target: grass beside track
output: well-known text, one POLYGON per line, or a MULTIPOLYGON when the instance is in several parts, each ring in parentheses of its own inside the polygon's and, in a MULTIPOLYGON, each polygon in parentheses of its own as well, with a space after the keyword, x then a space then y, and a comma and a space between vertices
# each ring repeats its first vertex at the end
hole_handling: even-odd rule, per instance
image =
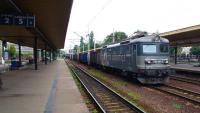
POLYGON ((73 78, 82 96, 84 101, 88 108, 91 113, 98 113, 92 101, 88 95, 87 94, 83 87, 79 81, 74 74, 71 69, 71 67, 68 63, 67 66, 68 67, 73 78))
POLYGON ((99 79, 110 86, 114 89, 119 93, 125 95, 127 98, 128 96, 130 100, 134 103, 138 105, 138 100, 139 102, 140 98, 143 98, 139 95, 138 95, 135 93, 124 88, 125 87, 128 85, 128 82, 124 81, 113 81, 115 80, 111 81, 107 81, 109 80, 109 77, 105 75, 106 74, 102 72, 93 68, 88 69, 88 70, 91 74, 92 72, 92 75, 99 79))
POLYGON ((124 88, 128 86, 128 82, 124 80, 118 81, 114 80, 110 80, 109 76, 108 76, 103 72, 101 71, 90 67, 86 70, 94 76, 94 77, 98 79, 104 83, 109 86, 116 91, 116 92, 125 97, 130 101, 138 106, 144 110, 149 113, 153 113, 157 112, 155 110, 144 103, 143 104, 140 100, 142 97, 134 92, 130 90, 127 90, 127 88, 124 88))

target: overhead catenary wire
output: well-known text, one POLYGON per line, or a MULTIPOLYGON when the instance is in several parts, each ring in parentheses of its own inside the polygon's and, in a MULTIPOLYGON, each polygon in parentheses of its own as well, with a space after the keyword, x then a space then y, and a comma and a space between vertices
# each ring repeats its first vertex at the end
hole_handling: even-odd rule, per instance
MULTIPOLYGON (((86 34, 86 38, 88 35, 88 40, 89 40, 89 26, 93 23, 91 22, 95 22, 94 21, 98 16, 99 14, 100 16, 101 12, 103 12, 106 7, 112 2, 112 0, 108 0, 102 7, 98 13, 97 11, 97 14, 93 16, 91 20, 89 21, 87 25, 88 31, 87 36, 86 34)), ((89 41, 88 42, 88 51, 90 49, 90 45, 89 41)), ((94 47, 97 47, 95 45, 95 38, 94 40, 94 47)), ((89 53, 87 54, 89 55, 89 53)), ((94 48, 94 49, 95 49, 96 48, 94 48)), ((88 56, 88 57, 89 57, 90 56, 88 56)))
POLYGON ((101 12, 103 12, 106 7, 112 2, 112 0, 108 0, 102 7, 98 13, 97 11, 97 14, 93 16, 91 20, 88 22, 87 26, 89 26, 98 16, 99 14, 100 16, 101 12))

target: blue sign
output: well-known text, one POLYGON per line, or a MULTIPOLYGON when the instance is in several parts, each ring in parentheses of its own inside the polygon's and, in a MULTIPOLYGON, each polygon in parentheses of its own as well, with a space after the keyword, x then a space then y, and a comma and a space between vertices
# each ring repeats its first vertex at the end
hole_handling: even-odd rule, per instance
POLYGON ((35 16, 20 15, 3 14, 1 14, 0 17, 0 25, 14 25, 18 26, 31 27, 35 27, 35 16))
POLYGON ((14 16, 14 25, 26 26, 27 24, 27 18, 24 16, 14 16))
POLYGON ((2 15, 1 14, 0 19, 1 17, 0 22, 1 20, 0 24, 5 25, 12 25, 13 23, 13 16, 11 15, 2 15))
POLYGON ((27 27, 35 26, 35 17, 33 16, 27 16, 27 27))

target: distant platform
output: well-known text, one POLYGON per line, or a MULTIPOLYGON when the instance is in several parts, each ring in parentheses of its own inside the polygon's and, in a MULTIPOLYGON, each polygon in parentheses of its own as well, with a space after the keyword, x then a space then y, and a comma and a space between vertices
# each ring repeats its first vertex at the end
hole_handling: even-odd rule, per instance
POLYGON ((184 71, 189 72, 200 73, 200 67, 196 67, 195 65, 189 64, 178 64, 174 65, 176 64, 171 64, 171 68, 176 70, 179 71, 184 71))

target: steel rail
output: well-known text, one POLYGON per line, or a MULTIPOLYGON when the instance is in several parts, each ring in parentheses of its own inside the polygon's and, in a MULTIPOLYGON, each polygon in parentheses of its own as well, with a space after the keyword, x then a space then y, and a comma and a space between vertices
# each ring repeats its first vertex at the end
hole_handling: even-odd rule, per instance
POLYGON ((156 87, 150 87, 152 88, 160 91, 166 93, 179 97, 189 101, 196 104, 200 105, 200 98, 199 100, 200 95, 199 93, 188 90, 183 89, 181 88, 168 85, 164 85, 166 86, 156 87))
POLYGON ((184 77, 174 76, 176 75, 172 75, 171 74, 170 79, 172 79, 184 82, 191 83, 196 85, 200 85, 200 81, 198 80, 196 80, 184 77))
POLYGON ((200 97, 200 93, 190 90, 181 88, 180 87, 176 87, 171 85, 164 85, 166 86, 170 88, 171 88, 183 91, 184 92, 186 92, 197 96, 200 97))
POLYGON ((79 67, 72 64, 73 66, 72 70, 73 72, 79 80, 86 90, 90 96, 98 106, 100 108, 101 112, 105 113, 112 112, 123 112, 124 110, 124 113, 126 112, 140 113, 145 113, 145 112, 120 95, 118 94, 107 86, 92 76, 90 74, 79 67), (96 86, 92 83, 98 84, 97 86, 99 87, 94 87, 92 86, 96 86), (90 85, 89 85, 84 81, 88 81, 90 85), (95 89, 97 92, 92 91, 92 89, 95 89), (98 95, 101 95, 101 97, 100 99, 98 95), (98 90, 101 92, 100 94, 98 91, 98 90), (111 103, 110 100, 110 99, 112 99, 111 103), (85 79, 87 80, 83 80, 83 78, 85 79), (83 76, 85 77, 80 77, 83 76), (122 107, 124 108, 119 108, 122 107))

